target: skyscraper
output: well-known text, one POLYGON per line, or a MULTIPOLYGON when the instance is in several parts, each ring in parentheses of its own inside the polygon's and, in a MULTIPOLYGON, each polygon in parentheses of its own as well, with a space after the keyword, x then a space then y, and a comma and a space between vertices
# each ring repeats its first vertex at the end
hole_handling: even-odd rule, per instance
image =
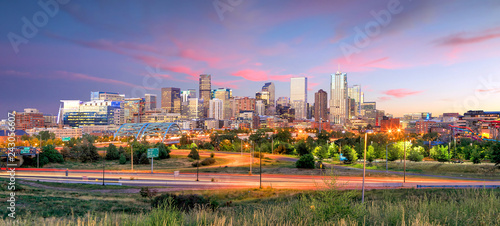
POLYGON ((295 118, 298 119, 306 119, 307 115, 306 102, 307 104, 307 78, 305 77, 297 77, 295 78, 291 78, 290 95, 290 102, 295 110, 295 118))
POLYGON ((223 120, 224 118, 224 114, 223 101, 219 99, 215 98, 209 101, 209 118, 212 118, 218 120, 223 120))
POLYGON ((162 96, 161 103, 161 107, 168 113, 180 113, 181 111, 181 105, 180 88, 168 87, 166 88, 162 88, 161 91, 162 96))
POLYGON ((275 86, 273 82, 268 82, 262 87, 262 91, 264 92, 268 92, 269 94, 269 99, 267 105, 266 114, 269 115, 274 115, 276 111, 275 108, 276 107, 275 100, 275 86))
POLYGON ((211 98, 211 75, 207 74, 201 74, 199 80, 199 97, 203 102, 203 117, 207 117, 208 116, 209 102, 211 98))
POLYGON ((232 115, 232 109, 231 107, 230 100, 232 96, 232 90, 227 88, 220 88, 212 90, 212 99, 216 98, 221 100, 223 103, 223 109, 224 114, 223 119, 230 119, 232 115))
POLYGON ((354 116, 359 116, 361 111, 362 97, 361 87, 358 85, 353 85, 353 86, 348 88, 348 94, 349 98, 354 99, 355 105, 354 103, 355 114, 353 115, 351 115, 351 119, 354 116))
POLYGON ((328 120, 327 107, 328 93, 321 89, 315 94, 314 114, 315 120, 316 121, 326 121, 328 120))
POLYGON ((330 110, 330 121, 336 124, 346 125, 349 114, 349 110, 348 105, 349 101, 347 85, 347 73, 341 73, 339 70, 336 74, 331 74, 331 87, 330 110))
POLYGON ((150 111, 156 109, 157 107, 157 95, 153 94, 145 94, 145 109, 146 111, 150 111))

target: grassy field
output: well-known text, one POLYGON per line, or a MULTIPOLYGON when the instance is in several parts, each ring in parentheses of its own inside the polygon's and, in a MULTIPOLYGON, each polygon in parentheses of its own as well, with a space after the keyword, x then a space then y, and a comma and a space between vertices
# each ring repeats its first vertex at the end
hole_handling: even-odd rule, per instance
MULTIPOLYGON (((89 188, 69 192, 59 190, 55 187, 49 188, 40 188, 28 185, 23 186, 23 190, 17 192, 17 212, 20 225, 497 225, 500 221, 500 189, 428 189, 374 190, 366 192, 365 204, 361 204, 361 191, 336 191, 334 181, 328 181, 330 189, 318 191, 307 191, 264 189, 221 190, 213 191, 185 191, 176 193, 189 194, 199 194, 223 204, 218 209, 198 208, 185 213, 169 207, 156 209, 151 207, 149 200, 136 193, 89 192, 89 188)), ((0 208, 0 212, 4 218, 0 222, 0 226, 9 223, 9 219, 5 219, 6 212, 5 208, 0 208)), ((7 199, 7 191, 1 190, 0 199, 7 199)))
MULTIPOLYGON (((488 179, 500 179, 500 169, 492 164, 473 164, 469 163, 457 164, 450 163, 428 162, 406 162, 406 171, 412 173, 422 174, 439 175, 451 176, 456 177, 473 178, 488 179)), ((404 163, 397 161, 393 162, 388 162, 388 169, 391 171, 403 171, 404 167, 404 163)), ((385 170, 386 166, 385 162, 380 162, 378 163, 367 163, 367 169, 381 170, 385 170)), ((362 169, 364 165, 359 163, 350 167, 353 167, 362 169)))
MULTIPOLYGON (((155 171, 160 172, 170 172, 176 170, 188 170, 194 168, 191 164, 194 160, 190 159, 185 156, 171 155, 171 158, 167 159, 158 160, 154 160, 154 167, 155 171)), ((52 168, 85 169, 102 169, 103 165, 103 161, 97 161, 93 162, 83 163, 75 161, 66 161, 63 163, 51 163, 44 166, 43 168, 52 168)), ((131 165, 129 161, 125 164, 119 164, 119 160, 114 160, 112 161, 106 161, 105 166, 107 170, 131 170, 131 165)), ((151 167, 150 164, 134 164, 134 170, 150 170, 151 167)), ((229 160, 223 158, 219 158, 215 157, 216 162, 214 166, 227 164, 229 160)), ((200 161, 201 161, 205 158, 202 157, 200 161)))

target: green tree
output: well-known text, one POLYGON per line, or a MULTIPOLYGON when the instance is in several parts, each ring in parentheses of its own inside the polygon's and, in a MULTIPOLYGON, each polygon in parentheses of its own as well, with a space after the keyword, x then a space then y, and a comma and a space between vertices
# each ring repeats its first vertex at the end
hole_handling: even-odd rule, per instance
POLYGON ((450 155, 448 152, 448 147, 439 145, 434 147, 430 150, 430 157, 440 162, 447 162, 451 160, 450 155))
POLYGON ((394 161, 400 159, 399 149, 393 145, 389 145, 388 150, 388 161, 394 161))
POLYGON ((491 147, 491 159, 494 164, 499 168, 500 168, 500 143, 498 142, 491 147))
POLYGON ((179 140, 180 145, 183 146, 189 144, 189 141, 187 135, 183 134, 179 140))
POLYGON ((297 142, 295 146, 296 151, 299 156, 304 156, 302 155, 310 154, 310 151, 307 146, 305 142, 301 140, 302 141, 297 142))
POLYGON ((165 159, 170 158, 170 151, 168 147, 163 143, 162 142, 158 142, 156 145, 156 146, 159 150, 159 154, 158 159, 165 159))
POLYGON ((120 155, 119 160, 119 164, 125 164, 127 160, 125 155, 123 153, 121 154, 120 155))
POLYGON ((369 147, 368 145, 366 156, 367 161, 371 163, 372 162, 376 159, 376 155, 374 147, 371 144, 369 147))
POLYGON ((342 147, 342 153, 347 160, 344 161, 345 164, 351 164, 356 163, 357 159, 358 159, 357 154, 357 152, 349 146, 347 145, 343 146, 342 147))
POLYGON ((328 155, 329 157, 333 157, 334 155, 339 153, 339 148, 336 144, 332 142, 329 146, 328 144, 328 155))
POLYGON ((142 153, 139 159, 138 165, 139 164, 150 164, 150 161, 148 157, 147 158, 147 153, 142 153))
POLYGON ((296 163, 296 167, 299 168, 314 169, 315 167, 315 163, 314 158, 312 154, 304 154, 306 155, 302 155, 296 163))
POLYGON ((409 155, 408 154, 408 159, 411 161, 418 162, 422 161, 424 157, 422 153, 425 153, 425 149, 424 148, 420 146, 416 146, 411 149, 409 155))
POLYGON ((109 160, 116 160, 120 158, 118 150, 115 145, 111 144, 109 144, 106 151, 106 159, 109 160))
POLYGON ((474 149, 474 151, 472 152, 470 160, 474 163, 472 164, 480 164, 482 159, 481 155, 481 151, 478 149, 474 149))
POLYGON ((191 148, 191 150, 189 154, 188 153, 188 158, 194 159, 195 160, 199 160, 200 158, 199 154, 196 148, 191 148))
POLYGON ((328 147, 324 146, 317 146, 313 151, 313 155, 321 161, 324 159, 328 158, 328 147))
MULTIPOLYGON (((63 163, 64 161, 64 159, 61 153, 58 152, 53 145, 47 145, 42 148, 42 152, 40 154, 40 160, 44 159, 45 158, 47 159, 47 163, 63 163)), ((41 163, 41 162, 39 163, 43 166, 41 163)))

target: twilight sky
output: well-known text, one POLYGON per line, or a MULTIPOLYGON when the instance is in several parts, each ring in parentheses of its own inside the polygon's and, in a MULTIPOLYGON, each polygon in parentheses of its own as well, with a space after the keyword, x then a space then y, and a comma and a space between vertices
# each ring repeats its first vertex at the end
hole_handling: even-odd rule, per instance
MULTIPOLYGON (((411 112, 430 111, 436 116, 444 112, 464 112, 469 109, 500 110, 500 1, 441 1, 383 0, 377 1, 319 0, 313 1, 289 0, 257 1, 253 0, 127 1, 118 0, 102 1, 60 0, 61 4, 42 6, 35 1, 22 0, 0 2, 0 73, 2 92, 0 99, 0 118, 6 118, 7 111, 37 108, 45 113, 56 114, 61 100, 78 99, 84 101, 89 100, 91 91, 109 91, 122 93, 129 97, 141 96, 145 93, 160 94, 160 87, 198 88, 198 75, 204 73, 212 74, 212 88, 225 87, 232 88, 235 96, 253 96, 268 80, 276 83, 276 97, 289 96, 289 77, 307 75, 309 82, 308 100, 313 104, 315 92, 322 88, 329 93, 330 75, 339 69, 347 73, 349 85, 360 84, 365 94, 365 101, 377 101, 377 108, 398 116, 411 112)), ((40 0, 49 3, 56 0, 40 0)))

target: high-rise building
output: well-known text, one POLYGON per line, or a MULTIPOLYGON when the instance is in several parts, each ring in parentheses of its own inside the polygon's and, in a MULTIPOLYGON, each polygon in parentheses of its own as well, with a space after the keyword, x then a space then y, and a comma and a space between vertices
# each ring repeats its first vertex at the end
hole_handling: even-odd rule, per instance
POLYGON ((276 105, 280 105, 284 107, 289 106, 290 106, 290 98, 288 97, 279 97, 276 102, 276 105))
POLYGON ((265 104, 263 100, 256 100, 255 107, 255 113, 258 115, 264 115, 265 113, 265 104))
POLYGON ((203 107, 203 100, 201 100, 197 98, 189 98, 188 101, 189 105, 187 106, 189 107, 188 114, 189 119, 198 119, 202 117, 203 112, 202 112, 204 108, 203 107))
POLYGON ((295 109, 295 118, 298 119, 306 119, 307 117, 307 108, 306 110, 307 102, 307 78, 305 77, 298 77, 294 78, 291 78, 290 95, 290 101, 292 105, 293 108, 301 107, 303 109, 295 109))
POLYGON ((156 109, 157 107, 157 95, 153 94, 145 94, 145 109, 146 111, 150 111, 156 109))
POLYGON ((125 95, 112 92, 108 92, 92 91, 90 100, 93 101, 99 100, 112 101, 123 101, 125 97, 125 95))
POLYGON ((273 115, 276 113, 275 94, 275 86, 273 82, 268 82, 262 87, 262 91, 264 92, 268 92, 269 94, 268 102, 267 105, 268 105, 266 111, 267 115, 273 115))
POLYGON ((327 110, 328 104, 327 105, 328 97, 328 93, 321 89, 315 94, 314 115, 315 121, 327 121, 328 119, 328 108, 327 110))
POLYGON ((211 75, 207 74, 201 74, 199 80, 199 99, 204 101, 203 102, 203 117, 207 117, 208 116, 209 102, 210 98, 211 100, 211 75))
POLYGON ((140 116, 144 113, 145 109, 145 100, 142 98, 125 98, 122 109, 123 115, 123 122, 118 123, 120 124, 127 123, 139 123, 140 121, 140 116))
POLYGON ((161 89, 162 98, 161 101, 161 108, 165 109, 166 113, 180 113, 181 111, 181 105, 180 88, 168 87, 161 89))
POLYGON ((361 87, 358 85, 353 85, 353 86, 348 88, 348 94, 349 98, 354 99, 354 105, 352 106, 354 109, 354 114, 349 116, 352 118, 356 116, 359 116, 361 112, 361 105, 363 100, 362 96, 361 87))
POLYGON ((223 101, 219 99, 215 98, 209 101, 209 118, 212 118, 218 120, 223 120, 224 118, 224 114, 223 101))
POLYGON ((61 100, 64 105, 61 111, 62 121, 64 125, 68 125, 72 127, 86 126, 107 125, 119 125, 121 120, 118 119, 120 114, 123 101, 115 101, 97 100, 86 102, 82 102, 78 100, 61 100))
POLYGON ((26 131, 27 129, 40 128, 44 127, 45 121, 43 114, 44 113, 40 113, 37 109, 27 108, 29 109, 24 109, 24 112, 17 112, 15 116, 15 129, 18 130, 22 130, 26 131))
POLYGON ((336 124, 345 125, 347 122, 349 115, 349 107, 348 109, 349 104, 347 80, 347 73, 341 73, 339 70, 336 74, 331 74, 331 84, 330 89, 331 87, 330 110, 330 121, 336 124))
POLYGON ((230 100, 232 96, 232 90, 227 88, 220 88, 212 90, 212 99, 216 98, 222 100, 223 103, 224 113, 223 119, 230 119, 232 115, 232 112, 230 100))
POLYGON ((237 116, 240 112, 245 111, 255 111, 256 100, 255 98, 243 97, 239 97, 234 99, 235 106, 234 107, 235 114, 233 115, 237 116))

